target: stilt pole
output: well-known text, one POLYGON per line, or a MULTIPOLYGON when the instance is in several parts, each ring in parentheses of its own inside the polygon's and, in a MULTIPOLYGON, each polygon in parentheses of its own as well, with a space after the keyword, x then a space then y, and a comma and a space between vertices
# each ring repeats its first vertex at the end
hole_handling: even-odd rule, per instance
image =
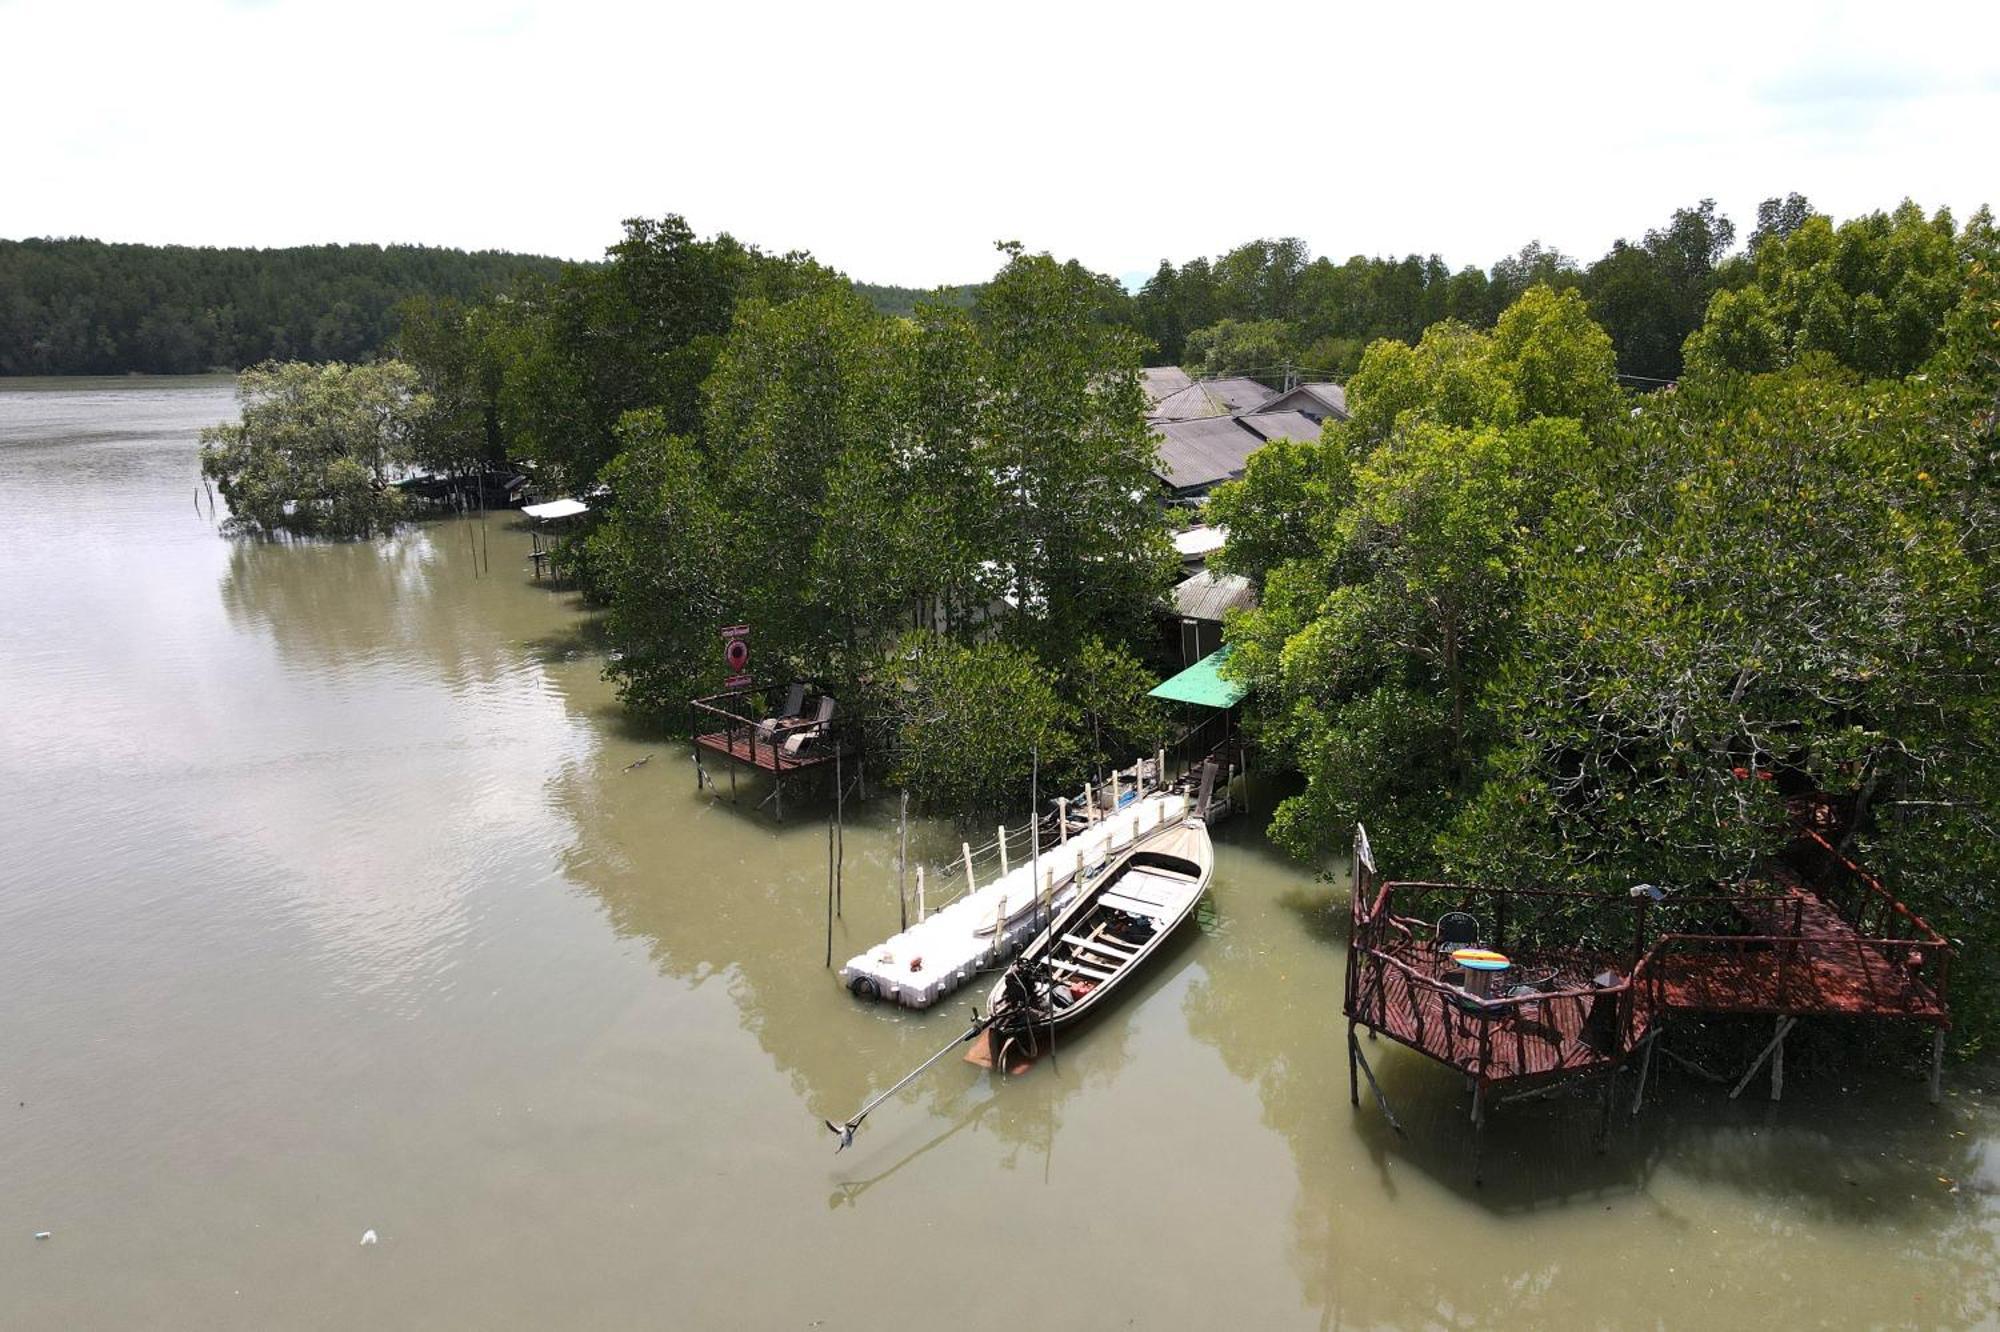
POLYGON ((1642 1055, 1638 1084, 1634 1096, 1631 1114, 1636 1117, 1643 1106, 1645 1092, 1650 1072, 1654 1048, 1659 1036, 1659 1028, 1655 1027, 1646 1037, 1644 1051, 1642 1055))
POLYGON ((1404 1136, 1404 1129, 1393 1113, 1365 1055, 1358 1042, 1353 1041, 1350 1035, 1350 1052, 1356 1060, 1372 1091, 1375 1101, 1394 1131, 1400 1136, 1404 1136))
POLYGON ((1350 1104, 1356 1107, 1360 1105, 1358 1092, 1359 1078, 1357 1063, 1359 1056, 1358 1042, 1355 1033, 1356 1025, 1351 1019, 1347 1025, 1347 1033, 1346 1037, 1350 1083, 1350 1104))
POLYGON ((899 905, 899 930, 908 930, 907 893, 906 889, 907 871, 907 790, 901 792, 899 815, 898 891, 899 905))
POLYGON ((1784 1075, 1784 1044, 1781 1034, 1772 1053, 1771 1066, 1770 1099, 1773 1103, 1780 1101, 1782 1096, 1784 1075))
POLYGON ((831 968, 834 906, 834 826, 830 817, 828 825, 827 892, 826 903, 826 968, 831 968))
POLYGON ((1932 1048, 1932 1056, 1928 1092, 1929 1102, 1934 1105, 1941 1103, 1942 1095, 1941 1083, 1942 1063, 1945 1047, 1945 1030, 1940 1026, 1934 1033, 1932 1048))
POLYGON ((1483 1183, 1483 1137, 1486 1117, 1483 1084, 1475 1083, 1471 1114, 1474 1144, 1473 1153, 1473 1181, 1476 1187, 1483 1183))
MULTIPOLYGON (((1796 1023, 1796 1018, 1778 1018, 1774 1038, 1756 1056, 1730 1094, 1730 1099, 1737 1099, 1766 1059, 1779 1050, 1789 1031, 1796 1023)), ((1774 1080, 1774 1100, 1782 1085, 1781 1078, 1774 1080)))

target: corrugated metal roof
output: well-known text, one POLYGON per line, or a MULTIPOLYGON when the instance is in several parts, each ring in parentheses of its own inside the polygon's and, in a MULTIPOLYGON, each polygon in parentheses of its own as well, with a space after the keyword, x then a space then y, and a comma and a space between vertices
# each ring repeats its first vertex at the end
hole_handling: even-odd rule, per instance
POLYGON ((1248 577, 1205 570, 1176 585, 1174 591, 1175 611, 1184 618, 1221 623, 1226 612, 1233 609, 1254 609, 1258 603, 1255 589, 1248 577))
POLYGON ((1157 423, 1154 428, 1159 440, 1159 465, 1156 473, 1170 488, 1182 492, 1206 487, 1242 475, 1248 456, 1263 444, 1264 439, 1231 416, 1157 423))
POLYGON ((1264 440, 1283 438, 1298 440, 1317 440, 1321 431, 1321 424, 1297 410, 1246 415, 1240 418, 1246 427, 1255 432, 1264 440))
POLYGON ((1155 421, 1183 421, 1226 416, 1229 410, 1201 384, 1192 384, 1187 387, 1171 394, 1156 402, 1149 413, 1149 418, 1155 421))
POLYGON ((1200 560, 1224 547, 1227 537, 1227 529, 1216 526, 1200 525, 1174 533, 1172 540, 1177 552, 1183 560, 1200 560))
POLYGON ((1230 413, 1240 414, 1259 409, 1273 398, 1273 391, 1262 383, 1246 378, 1237 377, 1201 381, 1214 398, 1221 400, 1230 413))
POLYGON ((1267 412, 1286 411, 1301 411, 1321 417, 1332 416, 1342 420, 1348 419, 1344 385, 1327 382, 1317 382, 1299 385, 1264 404, 1262 409, 1267 412))
POLYGON ((1233 649, 1225 647, 1210 654, 1150 691, 1150 696, 1166 700, 1218 708, 1232 707, 1248 693, 1248 686, 1240 682, 1224 679, 1219 671, 1233 649))
POLYGON ((538 521, 552 520, 579 515, 588 511, 588 506, 581 501, 573 498, 564 498, 544 503, 522 506, 521 513, 538 521))
POLYGON ((1192 380, 1181 368, 1173 366, 1147 367, 1140 372, 1142 383, 1150 402, 1156 403, 1191 386, 1192 380))

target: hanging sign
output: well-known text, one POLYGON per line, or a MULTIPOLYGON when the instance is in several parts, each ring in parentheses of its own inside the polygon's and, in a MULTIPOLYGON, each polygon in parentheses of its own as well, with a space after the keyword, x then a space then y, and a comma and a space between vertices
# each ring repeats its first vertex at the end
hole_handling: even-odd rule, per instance
POLYGON ((740 688, 748 686, 753 681, 749 671, 750 654, 748 640, 750 629, 749 625, 739 625, 721 629, 724 661, 730 673, 724 684, 725 688, 740 688))

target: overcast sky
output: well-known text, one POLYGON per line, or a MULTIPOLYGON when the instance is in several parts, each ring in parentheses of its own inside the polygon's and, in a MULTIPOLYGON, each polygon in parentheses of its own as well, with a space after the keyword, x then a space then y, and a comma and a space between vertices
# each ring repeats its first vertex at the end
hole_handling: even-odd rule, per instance
POLYGON ((1748 231, 1758 199, 1797 190, 1840 218, 1910 197, 1963 214, 2000 196, 2000 3, 1563 5, 1277 4, 918 3, 678 4, 249 0, 0 0, 0 236, 85 235, 118 240, 226 245, 402 241, 597 257, 628 215, 672 213, 773 249, 804 248, 859 279, 924 286, 985 277, 1004 237, 1123 276, 1265 235, 1299 234, 1320 254, 1439 252, 1453 265, 1486 264, 1535 238, 1587 259, 1708 195, 1748 231))

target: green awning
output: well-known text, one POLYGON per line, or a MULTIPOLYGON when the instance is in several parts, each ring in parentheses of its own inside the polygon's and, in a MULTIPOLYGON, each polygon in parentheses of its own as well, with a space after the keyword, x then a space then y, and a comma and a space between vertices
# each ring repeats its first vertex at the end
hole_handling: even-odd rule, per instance
POLYGON ((1222 709, 1232 707, 1249 692, 1246 684, 1223 678, 1220 668, 1234 649, 1223 647, 1172 677, 1149 692, 1151 697, 1177 702, 1222 709))

